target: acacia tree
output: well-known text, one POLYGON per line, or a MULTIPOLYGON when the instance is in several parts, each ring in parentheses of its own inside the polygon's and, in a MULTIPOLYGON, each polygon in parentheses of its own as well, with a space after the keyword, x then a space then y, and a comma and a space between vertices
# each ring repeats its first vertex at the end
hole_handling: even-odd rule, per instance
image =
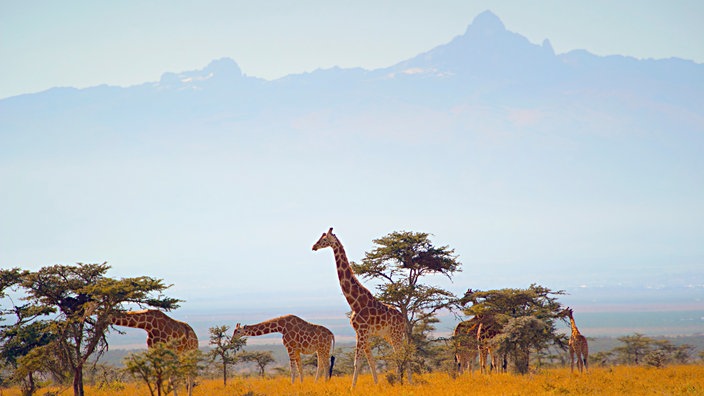
MULTIPOLYGON (((0 326, 0 358, 8 365, 14 369, 12 379, 20 384, 23 394, 28 395, 34 394, 37 389, 35 378, 36 373, 46 368, 46 360, 38 358, 38 353, 34 351, 47 345, 54 339, 54 335, 50 330, 50 322, 43 320, 37 320, 38 317, 52 313, 53 309, 49 307, 40 307, 30 304, 14 305, 14 301, 11 307, 3 307, 0 311, 0 320, 4 320, 5 316, 14 315, 14 323, 0 326)), ((5 289, 14 288, 21 283, 22 279, 28 272, 15 268, 0 270, 0 298, 6 298, 5 289)))
POLYGON ((223 384, 227 385, 227 367, 236 363, 237 361, 235 354, 244 346, 246 345, 246 338, 229 336, 227 334, 230 326, 223 325, 209 328, 210 336, 210 345, 214 347, 207 353, 213 361, 219 358, 222 364, 223 384))
POLYGON ((683 344, 675 347, 675 349, 671 355, 671 359, 675 362, 679 364, 686 364, 690 362, 693 353, 696 349, 696 347, 692 345, 688 344, 683 344))
POLYGON ((427 339, 433 328, 433 324, 437 322, 436 315, 442 309, 455 307, 457 299, 454 294, 441 288, 424 283, 427 276, 440 275, 451 279, 454 273, 460 271, 461 264, 453 250, 446 246, 435 247, 430 240, 429 233, 401 231, 396 231, 373 241, 375 247, 367 253, 360 263, 350 263, 354 272, 364 278, 373 279, 381 282, 377 287, 376 298, 398 309, 406 320, 406 335, 410 343, 405 350, 393 357, 399 365, 401 374, 406 371, 402 368, 408 364, 420 365, 418 360, 427 349, 427 339))
POLYGON ((643 357, 654 348, 655 340, 637 332, 632 335, 623 336, 616 339, 624 344, 613 349, 622 363, 639 365, 642 361, 643 357))
POLYGON ((240 352, 238 358, 242 361, 247 362, 251 362, 255 363, 259 370, 260 376, 264 377, 265 373, 265 367, 275 362, 275 360, 271 351, 253 351, 251 352, 240 352))
POLYGON ((131 354, 124 359, 125 367, 126 371, 136 379, 141 379, 146 383, 152 396, 159 396, 167 394, 173 389, 173 381, 169 385, 169 380, 179 376, 180 362, 175 340, 166 343, 162 342, 157 343, 145 351, 131 354))
POLYGON ((498 327, 497 335, 491 342, 501 356, 512 356, 517 373, 528 373, 531 351, 541 351, 553 345, 565 350, 567 336, 557 333, 556 320, 564 320, 563 309, 555 296, 565 294, 565 291, 554 291, 538 285, 533 284, 527 289, 506 289, 483 291, 475 291, 469 290, 460 300, 462 304, 472 304, 464 310, 465 314, 480 318, 491 318, 494 325, 498 327))
POLYGON ((22 278, 21 285, 27 293, 25 299, 38 307, 50 309, 56 312, 48 329, 56 336, 42 351, 42 355, 46 357, 55 356, 71 375, 73 379, 74 396, 84 396, 83 377, 83 369, 89 358, 96 353, 98 359, 107 348, 106 333, 111 326, 109 318, 117 312, 125 309, 124 304, 130 303, 169 310, 178 307, 179 300, 162 296, 162 292, 169 287, 160 280, 147 277, 115 279, 104 276, 110 267, 107 263, 97 264, 87 264, 79 263, 75 265, 57 265, 45 267, 35 272, 26 273, 22 278))
POLYGON ((0 350, 0 357, 14 369, 12 380, 19 382, 24 395, 32 395, 37 389, 35 374, 47 370, 47 360, 39 352, 55 339, 55 335, 50 330, 50 322, 39 320, 27 323, 25 313, 27 311, 26 307, 18 307, 18 318, 17 323, 2 330, 2 337, 4 341, 0 350))

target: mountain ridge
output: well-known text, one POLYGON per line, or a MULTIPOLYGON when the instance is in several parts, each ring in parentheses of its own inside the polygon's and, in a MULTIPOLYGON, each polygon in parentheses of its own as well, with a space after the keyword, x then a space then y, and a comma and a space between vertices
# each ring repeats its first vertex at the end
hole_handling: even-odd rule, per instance
MULTIPOLYGON (((659 70, 663 73, 668 73, 668 67, 676 67, 679 75, 685 78, 693 73, 704 76, 704 65, 680 58, 652 59, 641 59, 620 55, 597 56, 585 50, 577 49, 556 55, 547 37, 541 45, 532 43, 522 35, 507 30, 498 16, 488 10, 477 15, 462 34, 455 37, 447 43, 439 45, 413 57, 380 69, 346 68, 336 67, 289 75, 273 80, 266 80, 244 74, 235 60, 227 57, 213 60, 202 69, 177 72, 164 72, 159 81, 147 82, 126 87, 109 86, 114 88, 131 89, 150 87, 161 90, 173 89, 177 90, 225 89, 237 89, 236 83, 250 82, 252 87, 328 75, 337 80, 343 75, 356 81, 369 82, 398 76, 447 78, 465 74, 470 78, 477 79, 488 76, 497 79, 519 76, 524 79, 542 72, 552 79, 541 78, 538 82, 544 83, 567 77, 563 75, 569 70, 573 73, 591 69, 596 75, 611 72, 616 64, 638 65, 641 73, 652 74, 659 70)), ((56 87, 36 93, 21 94, 16 96, 37 95, 49 91, 72 87, 56 87)), ((104 88, 104 85, 75 89, 79 91, 104 88)), ((704 83, 699 82, 698 88, 704 88, 704 83)))

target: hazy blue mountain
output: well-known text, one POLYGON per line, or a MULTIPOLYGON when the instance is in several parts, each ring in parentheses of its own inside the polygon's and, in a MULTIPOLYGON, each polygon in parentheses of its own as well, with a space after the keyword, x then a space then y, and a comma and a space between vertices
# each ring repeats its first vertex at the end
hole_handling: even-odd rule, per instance
POLYGON ((695 304, 704 286, 704 227, 704 65, 681 59, 642 60, 621 56, 597 56, 581 49, 556 55, 548 40, 538 45, 507 29, 497 16, 488 11, 478 15, 463 33, 449 42, 385 68, 375 70, 330 68, 268 81, 245 75, 233 59, 218 59, 201 70, 164 73, 160 80, 129 87, 60 88, 0 100, 0 254, 4 265, 20 266, 82 261, 110 261, 127 277, 148 269, 153 276, 167 279, 178 298, 210 304, 200 296, 204 290, 236 305, 231 293, 265 293, 258 281, 264 277, 280 298, 305 291, 301 301, 322 301, 340 292, 328 254, 311 255, 310 245, 329 225, 337 226, 354 260, 378 237, 397 229, 429 231, 457 250, 466 268, 449 287, 459 293, 469 288, 525 287, 534 282, 576 293, 582 302, 607 300, 623 285, 650 293, 648 301, 671 298, 651 291, 676 290, 676 303, 695 304), (331 272, 302 268, 313 259, 331 272), (290 282, 302 273, 306 281, 290 282))
POLYGON ((507 31, 498 17, 488 10, 474 19, 465 32, 448 43, 384 69, 372 70, 336 68, 289 76, 271 82, 244 75, 235 61, 226 58, 213 61, 202 70, 164 73, 159 81, 125 88, 102 86, 87 89, 57 88, 37 94, 23 95, 1 101, 0 120, 6 125, 35 130, 26 123, 39 122, 55 126, 57 122, 110 124, 118 127, 165 121, 179 123, 184 120, 209 120, 224 122, 252 118, 271 112, 292 116, 297 112, 323 108, 346 112, 365 111, 384 105, 388 112, 406 110, 409 104, 445 108, 462 104, 521 106, 565 105, 565 101, 598 110, 603 106, 628 106, 630 111, 647 111, 650 106, 674 106, 696 118, 704 107, 704 65, 680 59, 642 60, 620 56, 599 57, 582 50, 556 55, 547 39, 538 46, 519 34, 507 31))

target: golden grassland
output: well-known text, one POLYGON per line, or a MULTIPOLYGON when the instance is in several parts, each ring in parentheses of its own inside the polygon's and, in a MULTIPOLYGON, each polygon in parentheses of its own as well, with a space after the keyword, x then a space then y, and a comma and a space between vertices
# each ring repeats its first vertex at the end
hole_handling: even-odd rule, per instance
MULTIPOLYGON (((233 378, 228 380, 228 385, 223 387, 222 380, 199 380, 199 384, 194 390, 193 395, 224 396, 289 395, 312 396, 321 395, 382 395, 393 396, 485 394, 492 395, 704 395, 704 365, 682 365, 662 368, 623 366, 591 369, 588 374, 571 373, 568 368, 542 370, 528 375, 500 374, 482 375, 476 372, 452 379, 447 373, 435 373, 415 376, 413 385, 390 385, 381 374, 378 386, 374 384, 369 374, 360 376, 357 386, 352 392, 349 388, 351 383, 351 376, 335 377, 327 382, 322 381, 316 382, 310 377, 305 378, 304 382, 291 385, 289 377, 280 376, 272 378, 233 378)), ((137 383, 126 383, 122 390, 86 388, 86 394, 100 396, 121 396, 150 395, 146 385, 137 383)), ((20 395, 19 389, 3 389, 1 396, 20 395)), ((59 395, 72 395, 72 389, 65 389, 59 395)), ((38 391, 39 396, 52 389, 45 388, 38 391)), ((187 394, 182 388, 178 395, 187 394)))

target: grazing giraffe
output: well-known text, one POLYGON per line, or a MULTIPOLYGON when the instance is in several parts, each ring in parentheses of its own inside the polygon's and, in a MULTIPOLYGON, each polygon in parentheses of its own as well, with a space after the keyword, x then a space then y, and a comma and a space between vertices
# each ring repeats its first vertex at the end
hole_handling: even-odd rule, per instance
POLYGON ((477 333, 478 321, 473 318, 469 320, 461 322, 457 325, 453 333, 453 337, 455 345, 455 360, 457 364, 458 371, 460 375, 464 373, 468 369, 471 375, 473 368, 473 363, 478 354, 478 347, 476 333, 477 333))
POLYGON ((241 326, 238 322, 233 333, 233 337, 256 336, 278 332, 282 334, 283 343, 287 350, 290 359, 291 383, 294 384, 297 368, 300 378, 303 383, 303 368, 300 354, 317 354, 317 361, 316 382, 322 371, 328 381, 332 373, 335 357, 331 356, 334 349, 335 341, 333 333, 325 327, 310 323, 294 315, 286 315, 256 324, 241 326))
MULTIPOLYGON (((147 333, 147 345, 150 349, 158 343, 167 342, 173 340, 178 340, 176 347, 178 352, 190 351, 198 349, 198 338, 191 326, 184 322, 172 319, 160 310, 151 309, 136 311, 128 311, 115 314, 110 317, 110 323, 114 325, 127 327, 144 329, 147 333)), ((186 384, 188 395, 192 394, 194 382, 192 377, 188 376, 186 384)), ((175 395, 177 394, 173 379, 171 380, 175 395)))
MULTIPOLYGON (((368 289, 364 287, 354 274, 351 268, 342 244, 330 228, 327 233, 323 233, 320 239, 313 245, 312 250, 316 251, 323 248, 330 247, 334 253, 339 281, 343 293, 351 309, 350 322, 356 333, 356 343, 352 389, 356 384, 361 361, 361 354, 364 353, 372 373, 374 382, 378 383, 375 361, 371 351, 370 337, 376 335, 381 337, 390 343, 396 353, 402 351, 406 341, 406 319, 398 310, 377 300, 368 289)), ((408 373, 409 382, 411 382, 411 371, 409 368, 408 373)))
POLYGON ((584 370, 588 372, 588 343, 586 337, 580 333, 575 323, 573 316, 573 311, 571 308, 567 307, 564 311, 570 319, 571 331, 571 336, 568 343, 568 347, 570 355, 571 371, 574 371, 574 360, 576 355, 577 361, 577 366, 580 373, 584 370))
POLYGON ((110 324, 127 327, 144 329, 147 333, 147 346, 150 348, 160 342, 166 342, 171 340, 178 339, 179 341, 177 348, 179 352, 198 349, 198 339, 191 326, 184 322, 172 319, 160 310, 152 309, 147 310, 133 311, 128 311, 116 314, 110 317, 110 324))

